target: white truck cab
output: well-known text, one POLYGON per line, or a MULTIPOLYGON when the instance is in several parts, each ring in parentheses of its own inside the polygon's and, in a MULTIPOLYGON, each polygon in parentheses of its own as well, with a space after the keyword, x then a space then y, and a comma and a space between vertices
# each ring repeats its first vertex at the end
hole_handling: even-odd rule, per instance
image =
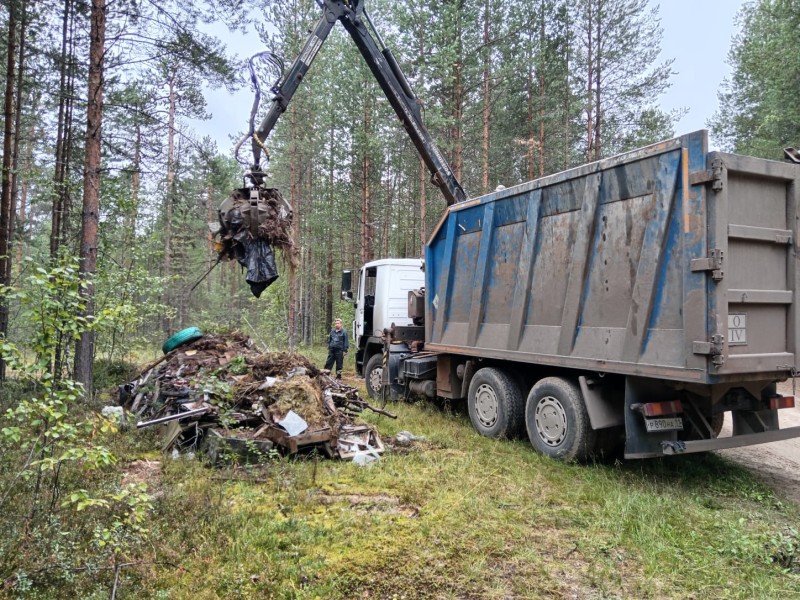
MULTIPOLYGON (((393 323, 398 326, 412 325, 412 321, 408 316, 408 293, 412 290, 424 287, 425 283, 422 258, 407 258, 403 259, 383 259, 370 262, 362 266, 358 272, 358 280, 355 299, 351 290, 352 274, 349 270, 343 273, 342 288, 342 295, 344 299, 355 302, 355 318, 353 322, 352 337, 356 350, 356 366, 358 373, 370 380, 370 360, 379 357, 372 362, 379 368, 382 349, 381 336, 384 328, 389 328, 393 323)), ((381 375, 377 372, 372 375, 381 375)))

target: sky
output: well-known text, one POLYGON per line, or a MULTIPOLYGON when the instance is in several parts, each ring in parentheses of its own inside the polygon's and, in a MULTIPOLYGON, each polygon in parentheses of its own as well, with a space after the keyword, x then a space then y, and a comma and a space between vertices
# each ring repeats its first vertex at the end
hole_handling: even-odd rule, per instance
POLYGON ((732 38, 736 34, 735 17, 745 0, 661 0, 660 5, 663 33, 661 59, 674 58, 672 85, 662 98, 661 106, 665 109, 687 108, 688 112, 675 126, 678 135, 705 128, 718 107, 717 94, 724 77, 731 72, 727 57, 732 38))
MULTIPOLYGON (((717 93, 724 77, 730 73, 727 57, 732 37, 736 34, 735 17, 745 0, 649 0, 652 6, 659 5, 663 31, 661 61, 674 58, 672 86, 661 98, 661 107, 666 110, 685 108, 687 112, 676 125, 676 134, 679 135, 707 127, 707 122, 717 109, 717 93)), ((202 134, 210 136, 217 144, 219 151, 226 152, 233 148, 231 137, 246 128, 253 97, 248 85, 232 94, 224 90, 206 90, 205 96, 212 119, 204 122, 196 121, 191 122, 202 134)), ((244 58, 265 49, 252 29, 245 35, 231 35, 220 31, 214 32, 228 43, 230 51, 244 58)), ((295 57, 285 57, 288 66, 295 57)), ((243 158, 249 158, 249 152, 243 150, 243 158)), ((269 99, 262 96, 262 104, 269 99)))

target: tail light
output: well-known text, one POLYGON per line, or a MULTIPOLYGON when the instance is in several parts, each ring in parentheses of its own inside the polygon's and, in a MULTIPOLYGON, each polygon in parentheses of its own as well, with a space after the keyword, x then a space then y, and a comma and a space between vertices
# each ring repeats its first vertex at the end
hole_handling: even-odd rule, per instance
POLYGON ((775 410, 787 408, 791 408, 795 407, 795 396, 784 396, 777 394, 770 397, 770 409, 775 410))
POLYGON ((671 401, 646 403, 642 405, 642 412, 645 417, 656 417, 666 415, 677 414, 683 412, 682 405, 680 400, 675 400, 671 401))

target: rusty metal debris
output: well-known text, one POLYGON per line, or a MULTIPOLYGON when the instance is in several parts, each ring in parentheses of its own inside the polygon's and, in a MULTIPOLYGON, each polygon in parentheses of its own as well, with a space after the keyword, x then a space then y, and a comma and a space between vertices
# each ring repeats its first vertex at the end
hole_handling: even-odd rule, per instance
POLYGON ((168 353, 163 360, 150 365, 133 381, 119 387, 119 402, 132 416, 139 428, 163 426, 163 449, 186 451, 204 450, 215 463, 226 459, 255 463, 275 451, 286 455, 313 449, 330 458, 351 459, 364 451, 376 455, 384 450, 377 430, 355 420, 366 409, 396 419, 392 413, 371 406, 359 396, 357 389, 331 378, 326 371, 321 371, 303 355, 286 353, 260 353, 248 337, 240 333, 225 335, 207 335, 168 353))

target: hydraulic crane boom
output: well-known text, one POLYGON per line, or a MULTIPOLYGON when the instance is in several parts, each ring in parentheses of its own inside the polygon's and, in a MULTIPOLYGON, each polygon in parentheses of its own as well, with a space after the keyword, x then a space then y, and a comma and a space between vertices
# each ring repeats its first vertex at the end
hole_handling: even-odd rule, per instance
POLYGON ((256 183, 260 184, 264 177, 260 162, 263 145, 280 117, 284 112, 314 59, 337 21, 341 22, 352 38, 431 173, 433 183, 439 187, 445 197, 448 206, 467 199, 465 192, 445 159, 422 122, 420 104, 390 50, 386 47, 374 26, 364 6, 365 0, 316 0, 323 11, 323 15, 311 33, 302 50, 285 76, 273 89, 274 95, 266 115, 256 131, 252 131, 253 164, 250 171, 256 183))

